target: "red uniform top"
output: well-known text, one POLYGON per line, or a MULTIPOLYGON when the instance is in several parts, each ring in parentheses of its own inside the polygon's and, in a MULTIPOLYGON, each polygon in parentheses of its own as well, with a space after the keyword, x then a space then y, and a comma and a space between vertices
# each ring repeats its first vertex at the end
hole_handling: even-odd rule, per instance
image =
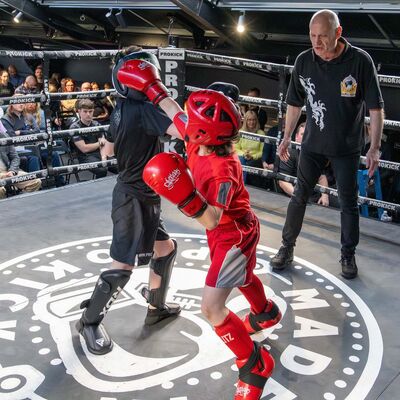
POLYGON ((238 156, 234 153, 224 157, 218 156, 214 153, 204 156, 198 156, 199 145, 187 143, 188 165, 193 175, 196 188, 206 199, 208 204, 224 209, 220 224, 228 223, 239 219, 243 217, 251 211, 250 204, 249 195, 244 186, 242 168, 238 156))

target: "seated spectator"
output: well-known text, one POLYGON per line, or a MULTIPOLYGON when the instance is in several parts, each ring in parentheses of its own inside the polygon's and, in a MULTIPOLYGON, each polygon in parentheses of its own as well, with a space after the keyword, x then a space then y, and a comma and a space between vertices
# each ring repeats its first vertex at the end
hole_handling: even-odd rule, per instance
POLYGON ((40 92, 42 91, 44 86, 43 75, 43 66, 44 65, 40 64, 35 68, 34 74, 36 78, 37 82, 37 88, 38 92, 40 92))
POLYGON ((15 89, 22 84, 23 84, 24 80, 24 78, 20 75, 18 73, 16 66, 12 64, 11 63, 8 67, 9 78, 10 82, 14 88, 15 89))
MULTIPOLYGON (((276 156, 277 147, 276 144, 270 143, 264 143, 262 157, 263 168, 265 169, 272 170, 274 169, 274 164, 276 156)), ((267 135, 267 136, 276 138, 278 135, 278 125, 275 125, 268 130, 267 135)), ((282 135, 285 127, 285 114, 283 114, 282 119, 282 135)))
MULTIPOLYGON (((45 118, 43 110, 41 108, 39 103, 26 103, 24 113, 26 126, 27 126, 31 133, 37 133, 41 131, 45 130, 45 118)), ((39 147, 41 160, 42 164, 46 166, 49 153, 46 145, 42 144, 39 147)), ((51 157, 52 155, 51 165, 54 167, 58 167, 62 166, 61 157, 57 151, 52 151, 51 157)), ((64 176, 60 175, 55 177, 55 182, 57 187, 65 185, 65 181, 64 176)))
MULTIPOLYGON (((61 112, 70 112, 74 113, 75 111, 75 107, 76 99, 67 99, 65 100, 61 100, 60 103, 61 112)), ((76 85, 74 80, 70 78, 68 78, 65 82, 65 88, 64 92, 72 92, 76 91, 76 85)))
POLYGON ((91 89, 92 91, 96 91, 100 90, 100 87, 98 83, 96 82, 91 82, 91 89))
MULTIPOLYGON (((262 168, 262 163, 261 159, 263 147, 263 143, 247 139, 240 138, 238 142, 235 147, 237 153, 242 164, 253 167, 262 168)), ((260 127, 256 112, 249 109, 244 116, 243 124, 241 130, 254 133, 261 135, 266 134, 260 128, 260 127)), ((247 177, 247 173, 243 172, 244 183, 246 183, 247 177)))
POLYGON ((11 97, 14 93, 14 88, 12 84, 10 83, 9 79, 9 75, 7 71, 8 70, 2 70, 0 74, 0 97, 11 97))
MULTIPOLYGON (((0 179, 3 179, 15 176, 19 176, 27 173, 20 169, 20 160, 17 152, 14 146, 0 146, 0 179)), ((35 179, 27 181, 16 183, 13 185, 24 192, 31 192, 39 190, 41 186, 41 179, 35 179)), ((0 138, 7 138, 8 136, 4 127, 0 121, 0 138)), ((6 191, 5 187, 0 187, 0 199, 6 197, 6 191)))
MULTIPOLYGON (((60 116, 60 102, 57 100, 51 100, 49 106, 51 114, 51 119, 52 129, 55 130, 60 130, 62 127, 62 120, 60 116)), ((58 91, 58 87, 56 82, 52 79, 49 80, 49 85, 48 87, 49 93, 57 93, 58 91)))
POLYGON ((15 94, 25 95, 34 94, 38 93, 36 77, 32 75, 28 75, 25 79, 24 83, 19 86, 15 89, 15 94))
MULTIPOLYGON (((77 121, 76 108, 75 110, 76 99, 66 99, 60 101, 60 109, 59 116, 61 120, 62 124, 62 129, 69 129, 72 123, 77 121)), ((76 85, 74 80, 70 78, 65 79, 64 91, 65 93, 77 91, 76 85)), ((63 82, 61 86, 63 88, 63 82)))
POLYGON ((50 77, 49 82, 52 81, 52 82, 57 88, 56 92, 57 92, 61 85, 61 73, 57 72, 53 72, 50 77))
MULTIPOLYGON (((280 160, 279 168, 279 172, 290 176, 297 177, 297 173, 300 153, 300 149, 296 149, 289 147, 289 160, 285 162, 285 161, 280 160)), ((329 206, 329 195, 325 193, 321 194, 319 191, 315 191, 311 196, 312 201, 324 206, 329 206)), ((291 183, 279 179, 278 184, 285 194, 291 197, 293 194, 295 186, 291 183)), ((295 141, 301 144, 303 137, 306 124, 305 122, 299 125, 296 131, 295 141)), ((319 177, 318 184, 325 187, 328 187, 328 182, 327 178, 324 174, 319 177)))
POLYGON ((68 77, 65 77, 61 79, 60 82, 59 92, 65 92, 66 90, 66 88, 65 88, 67 80, 72 79, 68 77))
MULTIPOLYGON (((99 134, 85 135, 86 136, 77 135, 72 138, 73 144, 76 151, 79 163, 87 163, 100 161, 103 159, 100 151, 106 142, 103 133, 97 133, 99 134)), ((77 109, 79 117, 79 120, 71 125, 69 129, 77 129, 100 125, 97 121, 93 121, 94 105, 92 101, 88 99, 82 99, 77 102, 77 109)), ((95 179, 105 177, 107 174, 107 167, 94 168, 89 170, 95 174, 95 179)))
MULTIPOLYGON (((115 95, 113 94, 106 96, 103 100, 103 104, 106 108, 110 116, 112 112, 116 105, 115 95)), ((114 89, 112 85, 112 84, 107 82, 107 83, 104 84, 104 90, 107 90, 114 89)))
MULTIPOLYGON (((254 105, 244 105, 243 109, 242 107, 242 112, 245 114, 246 111, 251 110, 255 112, 259 121, 260 129, 264 131, 267 120, 267 115, 266 111, 262 108, 258 106, 254 105)), ((248 91, 247 96, 254 97, 260 97, 260 89, 256 87, 253 87, 248 91)))
MULTIPOLYGON (((93 99, 94 106, 94 110, 93 119, 101 123, 106 123, 109 119, 109 113, 102 100, 103 99, 93 99)), ((90 91, 99 90, 99 88, 96 82, 84 82, 81 86, 81 91, 90 91)))
MULTIPOLYGON (((5 128, 9 136, 18 136, 33 133, 30 127, 26 125, 24 113, 25 104, 13 104, 8 106, 7 111, 1 119, 1 121, 5 128)), ((24 169, 30 172, 41 170, 40 153, 38 146, 32 145, 27 145, 25 146, 18 146, 17 150, 20 157, 23 157, 24 163, 24 169)))

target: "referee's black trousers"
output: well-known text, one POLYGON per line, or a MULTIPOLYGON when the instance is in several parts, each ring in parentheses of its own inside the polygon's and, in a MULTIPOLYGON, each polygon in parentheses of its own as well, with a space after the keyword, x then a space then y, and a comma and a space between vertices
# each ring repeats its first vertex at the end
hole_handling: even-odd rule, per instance
POLYGON ((341 212, 341 250, 343 255, 350 256, 354 254, 359 241, 359 210, 357 202, 358 194, 357 171, 358 171, 360 155, 359 153, 337 157, 329 157, 319 154, 306 151, 302 149, 300 153, 300 157, 297 176, 297 182, 288 207, 286 219, 282 235, 282 243, 287 246, 294 246, 297 238, 300 233, 304 217, 307 201, 317 183, 320 176, 329 159, 336 179, 338 189, 341 212))

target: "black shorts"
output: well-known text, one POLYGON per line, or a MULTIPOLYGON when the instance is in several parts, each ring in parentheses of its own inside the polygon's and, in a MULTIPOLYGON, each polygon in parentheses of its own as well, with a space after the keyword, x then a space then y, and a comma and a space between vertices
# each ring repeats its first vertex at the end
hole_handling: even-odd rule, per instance
POLYGON ((160 203, 153 204, 140 200, 133 196, 122 191, 115 187, 113 193, 112 206, 113 236, 110 251, 110 256, 116 261, 130 265, 144 265, 149 263, 153 253, 154 241, 159 241, 168 240, 169 236, 160 217, 160 203))

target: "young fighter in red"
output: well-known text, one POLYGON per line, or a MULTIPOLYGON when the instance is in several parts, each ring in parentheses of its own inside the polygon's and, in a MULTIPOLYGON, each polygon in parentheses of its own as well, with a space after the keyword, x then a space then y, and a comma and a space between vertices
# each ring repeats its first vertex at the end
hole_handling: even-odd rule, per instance
MULTIPOLYGON (((259 400, 264 386, 274 367, 274 360, 263 346, 251 340, 250 334, 274 325, 281 319, 281 313, 274 302, 266 298, 262 283, 253 272, 256 262, 256 248, 259 238, 259 222, 250 206, 249 195, 244 186, 240 161, 234 151, 233 141, 238 137, 240 115, 234 103, 221 93, 211 90, 201 90, 190 95, 187 104, 187 116, 171 98, 166 97, 158 103, 174 122, 184 139, 188 141, 187 148, 189 169, 182 157, 174 153, 161 153, 151 159, 144 169, 143 179, 152 189, 172 202, 186 215, 194 218, 205 227, 209 244, 211 263, 202 297, 202 312, 214 327, 216 333, 237 357, 236 363, 239 369, 239 378, 234 400, 259 400), (243 321, 226 307, 225 303, 231 291, 236 286, 250 303, 251 311, 243 321)), ((154 69, 142 63, 140 67, 132 63, 124 68, 118 79, 125 85, 144 92, 151 99, 167 93, 154 69)))

